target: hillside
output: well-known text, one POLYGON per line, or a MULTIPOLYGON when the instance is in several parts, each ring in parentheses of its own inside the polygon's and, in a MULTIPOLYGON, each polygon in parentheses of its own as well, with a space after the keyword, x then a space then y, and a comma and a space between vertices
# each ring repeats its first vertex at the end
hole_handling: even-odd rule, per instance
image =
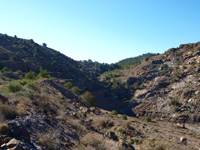
POLYGON ((122 60, 116 63, 118 65, 122 67, 127 67, 131 65, 136 65, 140 64, 142 60, 147 60, 152 57, 157 55, 159 54, 147 53, 145 54, 143 54, 139 56, 128 58, 122 60))
POLYGON ((170 49, 163 54, 154 56, 147 60, 142 59, 140 64, 131 65, 127 68, 122 68, 117 65, 102 64, 90 61, 78 62, 54 50, 49 48, 43 43, 43 47, 32 40, 27 40, 0 34, 0 140, 0 149, 25 150, 58 150, 115 150, 119 149, 124 150, 186 150, 191 149, 198 150, 200 147, 200 130, 199 126, 200 118, 200 103, 199 99, 200 93, 199 89, 200 83, 199 67, 200 57, 200 43, 187 44, 181 45, 177 48, 170 49), (183 122, 186 127, 181 127, 183 122))
POLYGON ((119 85, 128 89, 133 95, 130 101, 138 105, 132 109, 136 116, 150 116, 153 118, 160 120, 172 121, 179 122, 179 121, 186 122, 200 122, 200 102, 199 97, 200 91, 200 73, 200 64, 199 66, 200 58, 200 43, 194 43, 192 44, 185 44, 181 45, 177 48, 170 49, 163 54, 159 55, 153 57, 147 61, 143 60, 138 66, 133 65, 128 69, 123 69, 106 73, 101 76, 101 80, 110 83, 111 87, 117 80, 119 85))

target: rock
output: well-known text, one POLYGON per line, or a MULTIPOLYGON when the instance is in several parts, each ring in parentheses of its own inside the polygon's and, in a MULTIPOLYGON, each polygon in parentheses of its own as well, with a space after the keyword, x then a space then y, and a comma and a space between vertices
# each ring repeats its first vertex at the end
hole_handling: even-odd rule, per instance
POLYGON ((177 122, 176 127, 185 128, 185 124, 183 123, 178 123, 177 122))
POLYGON ((11 139, 11 137, 7 137, 6 135, 0 135, 0 145, 1 145, 10 141, 11 139))
POLYGON ((114 132, 107 132, 105 135, 106 137, 115 141, 118 141, 118 138, 114 132))
POLYGON ((187 143, 187 138, 183 137, 180 137, 180 142, 186 145, 187 143))
POLYGON ((198 52, 193 53, 193 57, 194 56, 200 55, 200 54, 199 50, 198 52))
POLYGON ((24 145, 26 144, 22 142, 18 140, 17 140, 14 138, 12 139, 7 143, 5 143, 1 145, 1 149, 17 150, 30 150, 30 148, 24 145))
POLYGON ((80 109, 82 113, 86 113, 90 111, 89 110, 87 107, 80 107, 80 109))
POLYGON ((13 138, 14 139, 12 139, 7 143, 6 144, 7 149, 8 148, 12 148, 16 146, 20 143, 20 141, 13 138))
POLYGON ((21 124, 17 122, 12 121, 14 122, 10 121, 12 122, 9 122, 8 124, 12 131, 12 136, 15 138, 23 140, 26 142, 31 143, 30 140, 30 135, 25 125, 23 124, 21 124))
POLYGON ((148 90, 146 89, 142 89, 144 90, 137 90, 135 93, 135 97, 139 99, 140 98, 146 97, 144 96, 147 94, 148 90))
POLYGON ((118 144, 118 145, 121 149, 122 150, 135 150, 135 148, 130 144, 123 140, 120 140, 118 144))

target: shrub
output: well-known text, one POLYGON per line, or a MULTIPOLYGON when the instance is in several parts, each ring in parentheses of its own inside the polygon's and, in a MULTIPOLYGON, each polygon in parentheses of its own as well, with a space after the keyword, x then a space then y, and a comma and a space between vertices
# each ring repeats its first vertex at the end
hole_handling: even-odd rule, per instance
POLYGON ((8 87, 9 91, 14 93, 20 91, 22 88, 20 84, 16 83, 9 83, 8 87))
POLYGON ((174 112, 178 112, 180 110, 179 107, 174 107, 174 112))
POLYGON ((172 105, 177 106, 178 105, 178 101, 177 100, 173 100, 169 103, 172 105))
POLYGON ((50 77, 50 76, 47 70, 41 70, 37 77, 37 78, 41 78, 40 77, 49 79, 50 77))
POLYGON ((31 71, 25 74, 25 79, 36 79, 35 72, 31 71))
POLYGON ((124 120, 127 120, 127 115, 125 114, 120 117, 120 118, 124 120))
POLYGON ((56 150, 60 149, 59 147, 59 143, 58 145, 59 141, 60 133, 59 133, 55 131, 51 132, 53 131, 48 131, 50 132, 46 132, 40 135, 39 136, 38 141, 37 141, 39 145, 43 145, 42 146, 46 148, 44 149, 51 150, 56 150))
POLYGON ((102 128, 110 128, 115 125, 114 124, 112 121, 102 118, 101 120, 101 118, 97 120, 97 127, 102 128))
POLYGON ((70 89, 72 88, 73 84, 70 82, 68 82, 64 84, 64 86, 70 89))
POLYGON ((18 117, 18 114, 14 108, 9 106, 3 105, 0 106, 0 111, 6 119, 15 119, 16 117, 17 115, 18 117))
POLYGON ((7 124, 0 124, 0 134, 3 135, 11 136, 11 130, 7 124))
POLYGON ((152 117, 148 116, 145 118, 146 122, 151 122, 151 118, 152 117))
POLYGON ((27 80, 24 80, 24 79, 19 82, 19 83, 24 86, 25 85, 27 84, 27 80))
POLYGON ((117 111, 116 110, 112 110, 110 114, 113 115, 118 115, 117 111))
POLYGON ((7 72, 10 71, 8 67, 7 66, 3 68, 3 72, 7 72))
POLYGON ((73 92, 78 95, 80 94, 81 90, 79 87, 75 86, 71 88, 72 92, 73 92))
POLYGON ((88 91, 86 91, 82 96, 83 100, 82 98, 84 104, 86 104, 84 105, 91 107, 89 106, 94 106, 96 103, 95 97, 88 91))

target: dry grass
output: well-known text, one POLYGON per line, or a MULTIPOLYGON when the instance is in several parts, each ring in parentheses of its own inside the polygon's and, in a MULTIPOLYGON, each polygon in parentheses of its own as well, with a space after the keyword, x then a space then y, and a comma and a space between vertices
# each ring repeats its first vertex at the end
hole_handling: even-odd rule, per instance
POLYGON ((94 126, 99 129, 108 128, 110 128, 114 126, 114 122, 107 118, 103 116, 97 116, 99 117, 96 116, 94 120, 94 126))
POLYGON ((104 138, 102 135, 97 133, 92 132, 87 134, 82 138, 82 142, 86 145, 88 146, 86 147, 91 147, 95 149, 102 150, 117 150, 118 148, 118 143, 114 141, 104 138))
POLYGON ((38 139, 38 144, 43 146, 46 150, 55 150, 59 149, 59 145, 58 144, 60 140, 59 141, 60 133, 56 131, 47 131, 49 132, 41 133, 39 134, 38 139))

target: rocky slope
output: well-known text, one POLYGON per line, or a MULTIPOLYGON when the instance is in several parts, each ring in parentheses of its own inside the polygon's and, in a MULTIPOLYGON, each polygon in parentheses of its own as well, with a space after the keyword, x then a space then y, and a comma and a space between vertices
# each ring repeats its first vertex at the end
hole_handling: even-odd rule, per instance
POLYGON ((132 109, 135 114, 139 117, 144 116, 150 116, 156 119, 168 121, 185 122, 189 122, 196 123, 200 122, 200 98, 199 100, 200 92, 200 43, 195 43, 191 44, 185 44, 181 45, 177 48, 170 49, 163 54, 155 56, 148 60, 144 60, 140 65, 134 66, 130 66, 130 68, 111 72, 110 74, 111 78, 108 79, 108 74, 102 74, 101 79, 105 81, 107 77, 107 82, 120 81, 120 85, 127 88, 131 92, 133 96, 130 100, 137 105, 137 106, 132 109))

